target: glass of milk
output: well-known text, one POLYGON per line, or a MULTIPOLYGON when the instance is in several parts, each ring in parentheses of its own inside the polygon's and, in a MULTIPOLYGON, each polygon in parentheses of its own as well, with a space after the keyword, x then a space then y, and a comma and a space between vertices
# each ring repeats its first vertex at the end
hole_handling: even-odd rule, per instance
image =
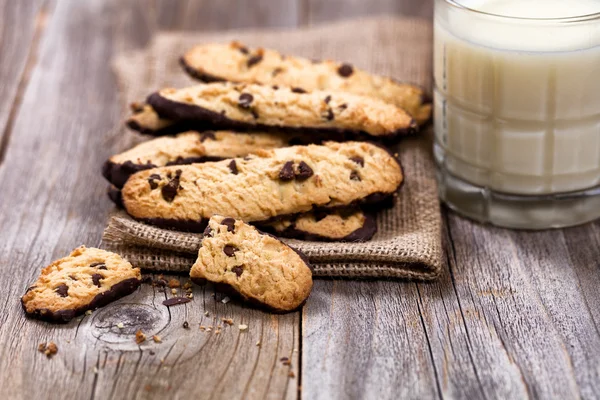
POLYGON ((600 0, 435 0, 434 36, 435 124, 435 156, 442 200, 451 208, 473 219, 511 228, 541 229, 574 225, 600 218, 600 0))

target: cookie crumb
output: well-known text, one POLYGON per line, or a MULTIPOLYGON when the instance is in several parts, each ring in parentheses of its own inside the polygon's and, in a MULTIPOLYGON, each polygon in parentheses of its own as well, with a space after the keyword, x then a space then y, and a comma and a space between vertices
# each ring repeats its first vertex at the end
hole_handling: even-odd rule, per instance
POLYGON ((175 295, 179 292, 177 290, 176 288, 172 288, 171 291, 172 294, 175 295))
POLYGON ((58 352, 58 348, 56 344, 52 341, 45 343, 40 343, 38 346, 38 351, 42 352, 43 353, 49 358, 50 358, 58 352))
POLYGON ((289 371, 288 376, 291 378, 295 378, 295 373, 293 371, 289 371))
POLYGON ((222 320, 225 324, 230 326, 233 325, 234 322, 233 319, 229 318, 222 318, 222 320))
POLYGON ((227 304, 230 300, 230 298, 226 296, 227 297, 225 297, 220 301, 224 304, 227 304))
POLYGON ((213 330, 211 329, 213 328, 209 327, 207 329, 206 327, 206 332, 210 332, 213 330))
POLYGON ((153 335, 152 338, 155 343, 161 343, 162 341, 161 337, 157 335, 153 335))
POLYGON ((238 325, 239 330, 242 331, 246 331, 248 329, 248 325, 244 324, 239 324, 241 325, 238 325))
POLYGON ((142 331, 138 329, 135 335, 135 340, 137 344, 141 344, 142 343, 146 340, 146 336, 142 331))
POLYGON ((256 346, 260 347, 261 346, 261 342, 259 341, 257 341, 256 344, 256 346))
POLYGON ((99 372, 97 367, 95 365, 93 368, 93 372, 94 374, 98 374, 98 372, 99 372))
POLYGON ((204 314, 205 316, 209 317, 209 315, 210 315, 208 311, 205 311, 204 314))
POLYGON ((193 286, 192 285, 191 281, 187 281, 183 286, 183 287, 185 290, 192 289, 193 286))
POLYGON ((120 329, 123 329, 124 328, 124 324, 121 322, 120 322, 116 324, 116 327, 120 329))
POLYGON ((205 331, 206 329, 206 327, 202 325, 201 324, 199 328, 201 331, 205 331))
POLYGON ((86 316, 88 316, 92 314, 94 312, 91 310, 87 310, 85 313, 86 316))
POLYGON ((181 284, 179 280, 175 279, 170 279, 168 283, 169 288, 177 288, 181 287, 181 284))
POLYGON ((193 293, 186 293, 186 294, 185 296, 190 299, 193 299, 193 293))

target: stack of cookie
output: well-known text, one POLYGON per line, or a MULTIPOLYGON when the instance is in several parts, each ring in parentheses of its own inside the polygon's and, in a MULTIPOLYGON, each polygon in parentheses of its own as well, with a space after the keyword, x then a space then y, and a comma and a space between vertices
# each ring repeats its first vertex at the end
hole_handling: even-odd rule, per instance
POLYGON ((420 88, 368 73, 345 63, 311 60, 283 55, 273 50, 251 49, 237 42, 232 43, 200 45, 187 52, 181 59, 183 70, 203 84, 177 89, 164 89, 150 95, 145 104, 134 104, 127 126, 142 133, 161 137, 141 144, 128 151, 111 157, 104 165, 103 174, 114 186, 110 194, 134 219, 166 228, 201 233, 211 215, 219 214, 241 219, 279 236, 311 240, 344 241, 362 241, 371 239, 377 228, 372 211, 388 200, 399 188, 403 180, 401 165, 381 144, 414 132, 430 118, 431 106, 420 88))
MULTIPOLYGON (((372 212, 387 202, 399 189, 404 179, 400 163, 381 143, 413 133, 430 118, 431 107, 421 89, 357 69, 349 64, 285 56, 273 50, 252 49, 235 42, 230 44, 201 45, 190 50, 180 59, 184 70, 203 84, 179 89, 164 89, 150 95, 145 104, 134 104, 127 126, 144 134, 160 136, 110 158, 103 167, 103 175, 112 185, 108 195, 134 219, 165 228, 205 233, 197 260, 190 272, 191 279, 198 283, 209 281, 251 302, 279 312, 291 311, 302 305, 312 289, 312 272, 305 256, 264 231, 283 237, 330 241, 362 241, 371 239, 377 228, 372 212)), ((81 247, 49 265, 21 299, 26 315, 55 322, 67 322, 75 316, 133 292, 141 282, 140 271, 118 255, 98 249, 81 247)))

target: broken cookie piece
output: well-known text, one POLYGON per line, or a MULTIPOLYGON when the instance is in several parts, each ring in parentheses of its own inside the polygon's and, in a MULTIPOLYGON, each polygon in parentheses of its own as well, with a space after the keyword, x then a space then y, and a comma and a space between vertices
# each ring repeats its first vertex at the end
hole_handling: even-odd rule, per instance
POLYGON ((272 236, 261 232, 254 227, 241 221, 221 216, 213 216, 210 220, 195 263, 190 272, 191 280, 199 284, 209 281, 224 289, 237 293, 246 300, 278 312, 293 311, 303 304, 309 295, 312 287, 312 272, 305 256, 272 236))
POLYGON ((64 323, 85 312, 105 305, 117 299, 133 292, 141 282, 140 270, 116 254, 96 248, 88 248, 81 246, 73 251, 69 256, 58 260, 43 269, 37 280, 21 298, 22 306, 27 316, 51 322, 64 323))

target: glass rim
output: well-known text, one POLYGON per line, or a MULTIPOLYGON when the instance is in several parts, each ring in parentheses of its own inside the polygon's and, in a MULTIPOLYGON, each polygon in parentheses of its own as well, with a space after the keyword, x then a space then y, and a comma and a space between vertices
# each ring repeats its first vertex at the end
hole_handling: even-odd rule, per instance
POLYGON ((466 11, 471 12, 490 17, 507 20, 518 20, 523 21, 538 22, 542 23, 546 22, 563 23, 570 23, 591 21, 596 20, 600 20, 600 11, 595 13, 566 17, 550 17, 546 18, 526 17, 519 17, 503 15, 479 10, 472 8, 460 3, 460 0, 441 0, 444 2, 456 8, 466 11))

